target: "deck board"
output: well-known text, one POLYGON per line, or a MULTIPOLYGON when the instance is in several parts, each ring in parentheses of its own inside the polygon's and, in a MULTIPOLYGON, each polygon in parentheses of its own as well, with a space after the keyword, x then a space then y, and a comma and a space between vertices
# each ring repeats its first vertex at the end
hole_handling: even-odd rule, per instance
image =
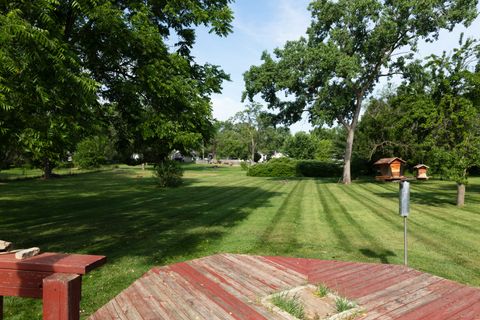
POLYGON ((263 319, 286 320, 284 316, 272 313, 260 304, 261 298, 276 292, 310 283, 314 284, 323 283, 345 297, 357 301, 366 312, 357 319, 369 320, 398 319, 411 320, 480 319, 480 288, 474 288, 398 265, 389 265, 294 258, 253 256, 233 254, 219 254, 203 258, 152 269, 91 316, 90 320, 160 320, 164 319, 185 320, 259 320, 263 319))

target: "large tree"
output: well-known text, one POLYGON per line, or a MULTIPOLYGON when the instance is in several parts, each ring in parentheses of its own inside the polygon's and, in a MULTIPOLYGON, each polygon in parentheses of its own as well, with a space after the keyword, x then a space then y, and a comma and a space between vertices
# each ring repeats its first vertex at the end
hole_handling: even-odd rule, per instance
POLYGON ((262 55, 263 65, 253 66, 244 75, 246 88, 244 96, 252 100, 258 93, 267 102, 269 107, 279 110, 278 119, 290 123, 298 121, 306 110, 309 114, 311 122, 318 125, 340 123, 347 131, 344 159, 343 182, 347 184, 351 182, 350 169, 354 137, 363 103, 372 93, 380 78, 391 76, 402 71, 406 61, 413 56, 412 52, 416 51, 419 40, 433 41, 437 39, 441 29, 452 30, 457 23, 469 24, 476 16, 476 0, 453 0, 447 1, 433 0, 423 1, 401 0, 390 1, 374 0, 314 0, 309 6, 312 16, 312 22, 307 32, 308 38, 287 42, 283 48, 274 50, 275 58, 266 52, 262 55), (281 100, 280 95, 284 95, 288 98, 281 100))
POLYGON ((211 133, 211 112, 210 93, 221 91, 221 82, 229 77, 217 66, 197 64, 189 52, 195 42, 195 26, 201 25, 210 26, 212 32, 223 37, 231 31, 232 13, 228 6, 231 0, 201 0, 187 1, 165 0, 124 0, 118 1, 96 0, 39 0, 35 1, 9 1, 0 3, 0 106, 2 114, 0 134, 13 140, 19 139, 22 148, 35 158, 44 162, 46 175, 50 171, 48 163, 60 157, 88 132, 88 126, 96 119, 109 122, 116 129, 116 136, 121 147, 146 152, 151 160, 162 161, 171 149, 192 145, 211 133), (173 47, 170 39, 178 39, 173 47))

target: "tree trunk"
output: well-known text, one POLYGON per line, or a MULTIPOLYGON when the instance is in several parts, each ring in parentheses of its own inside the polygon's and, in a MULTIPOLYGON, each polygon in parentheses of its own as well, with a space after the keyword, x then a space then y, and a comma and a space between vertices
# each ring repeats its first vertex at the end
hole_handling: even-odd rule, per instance
POLYGON ((458 207, 463 207, 465 202, 465 184, 461 183, 457 183, 457 200, 456 202, 458 207))
POLYGON ((351 127, 347 129, 347 137, 345 151, 344 157, 343 178, 342 182, 345 184, 350 184, 351 182, 351 163, 353 146, 355 127, 351 126, 351 127))
POLYGON ((44 179, 50 179, 52 174, 52 169, 51 164, 48 158, 46 158, 44 162, 44 179))
POLYGON ((255 142, 253 136, 251 139, 251 146, 252 152, 251 157, 252 155, 251 162, 252 164, 256 162, 254 161, 255 155, 255 142))

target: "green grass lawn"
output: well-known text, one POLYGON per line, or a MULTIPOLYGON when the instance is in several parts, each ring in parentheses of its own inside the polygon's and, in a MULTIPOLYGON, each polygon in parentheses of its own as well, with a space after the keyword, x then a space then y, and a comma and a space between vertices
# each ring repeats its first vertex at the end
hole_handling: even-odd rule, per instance
MULTIPOLYGON (((108 171, 66 177, 49 181, 35 180, 0 182, 0 239, 13 241, 20 247, 38 246, 44 251, 56 251, 108 255, 108 264, 84 277, 82 308, 84 317, 91 314, 152 267, 222 252, 276 255, 402 264, 403 258, 403 220, 398 215, 398 184, 361 181, 347 187, 329 180, 303 179, 276 179, 248 177, 238 168, 230 167, 214 168, 191 165, 186 172, 184 186, 176 189, 163 190, 156 187, 150 171, 124 167, 108 171)), ((462 209, 455 208, 455 183, 432 181, 412 184, 411 203, 411 216, 409 220, 409 264, 414 268, 471 285, 480 287, 480 178, 472 178, 467 188, 466 207, 462 209)), ((5 304, 5 319, 41 319, 41 304, 37 301, 7 297, 5 304)))

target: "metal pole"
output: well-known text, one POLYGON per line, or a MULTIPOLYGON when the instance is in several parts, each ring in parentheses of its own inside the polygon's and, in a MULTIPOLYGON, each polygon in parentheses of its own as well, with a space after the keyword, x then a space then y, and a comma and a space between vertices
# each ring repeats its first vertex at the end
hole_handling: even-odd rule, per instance
POLYGON ((408 264, 408 254, 407 236, 407 218, 405 215, 404 220, 404 265, 407 266, 408 264))

